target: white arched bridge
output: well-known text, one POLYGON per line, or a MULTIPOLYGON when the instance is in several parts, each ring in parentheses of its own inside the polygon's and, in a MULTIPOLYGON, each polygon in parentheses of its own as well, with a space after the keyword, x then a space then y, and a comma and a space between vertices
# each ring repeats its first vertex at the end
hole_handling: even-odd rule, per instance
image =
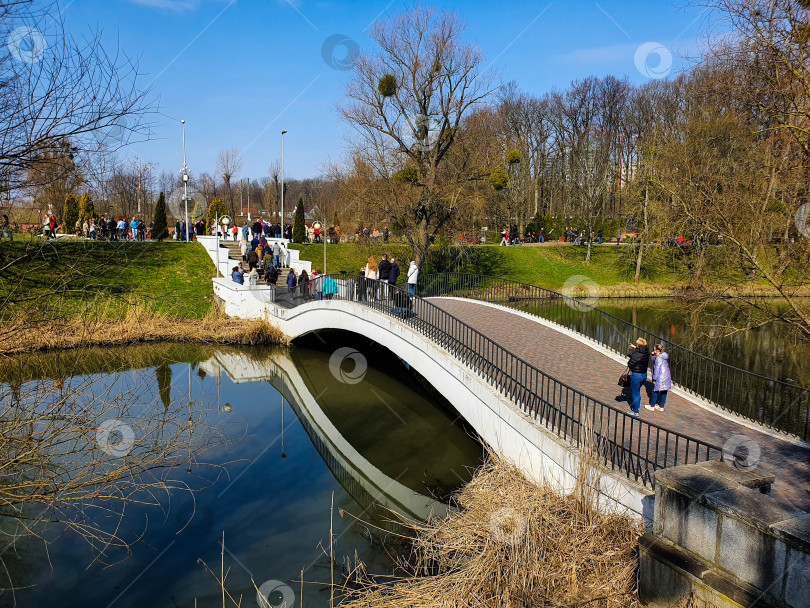
POLYGON ((226 314, 236 317, 265 319, 279 327, 290 340, 315 332, 338 329, 365 336, 394 352, 440 392, 488 445, 536 480, 549 481, 564 490, 573 489, 583 447, 600 467, 599 491, 606 507, 628 509, 650 520, 656 471, 671 466, 723 459, 739 459, 741 465, 777 475, 772 494, 778 501, 810 508, 810 454, 807 443, 810 391, 792 384, 763 377, 696 354, 598 309, 558 293, 522 283, 478 275, 444 274, 422 276, 416 296, 409 296, 407 289, 349 275, 323 275, 290 295, 286 287, 249 287, 224 278, 213 279, 215 294, 224 302, 226 314), (619 351, 638 336, 668 344, 675 386, 667 403, 666 414, 627 415, 626 397, 616 382, 627 360, 619 351))

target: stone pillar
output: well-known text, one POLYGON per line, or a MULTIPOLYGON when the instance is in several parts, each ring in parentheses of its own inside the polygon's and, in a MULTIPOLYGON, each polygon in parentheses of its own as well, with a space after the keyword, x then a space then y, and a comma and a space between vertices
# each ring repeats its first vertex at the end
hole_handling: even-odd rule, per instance
POLYGON ((791 608, 810 608, 810 514, 778 505, 768 496, 774 477, 736 468, 724 462, 713 462, 674 467, 656 472, 656 492, 653 531, 644 535, 640 542, 639 594, 642 601, 649 606, 667 608, 682 604, 691 595, 714 606, 787 606, 791 608))

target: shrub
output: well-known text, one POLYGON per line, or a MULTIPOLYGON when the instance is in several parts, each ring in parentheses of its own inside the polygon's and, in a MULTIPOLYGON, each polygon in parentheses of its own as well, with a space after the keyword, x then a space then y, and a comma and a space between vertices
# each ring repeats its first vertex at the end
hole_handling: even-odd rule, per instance
POLYGON ((85 221, 89 222, 90 219, 95 217, 94 205, 89 193, 85 192, 82 196, 79 202, 79 220, 82 225, 85 221))
POLYGON ((221 198, 216 197, 212 201, 207 210, 205 215, 206 231, 207 232, 218 217, 220 218, 227 214, 226 206, 221 198))
POLYGON ((154 224, 152 234, 152 238, 159 241, 168 237, 168 232, 166 206, 165 197, 163 192, 161 192, 154 209, 154 224))
POLYGON ((303 199, 300 197, 295 211, 292 237, 293 242, 300 243, 306 242, 305 219, 305 215, 303 199))
POLYGON ((71 233, 75 231, 75 225, 79 217, 79 202, 76 196, 72 193, 67 195, 63 209, 62 226, 63 233, 71 233))

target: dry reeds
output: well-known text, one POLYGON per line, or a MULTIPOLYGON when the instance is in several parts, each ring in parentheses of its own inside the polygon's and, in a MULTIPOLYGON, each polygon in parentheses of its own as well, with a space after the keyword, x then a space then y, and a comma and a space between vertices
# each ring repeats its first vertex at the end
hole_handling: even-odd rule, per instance
POLYGON ((228 317, 214 308, 204 318, 181 318, 147 309, 140 305, 134 304, 127 309, 126 317, 117 319, 101 314, 91 317, 74 316, 64 319, 38 318, 29 311, 17 318, 8 321, 0 334, 0 354, 8 355, 42 350, 121 345, 155 341, 209 344, 232 344, 247 345, 280 344, 286 343, 283 333, 266 321, 235 319, 228 317))
POLYGON ((363 581, 359 592, 346 589, 341 608, 368 607, 380 608, 435 606, 474 607, 495 606, 502 608, 537 606, 606 608, 639 605, 635 591, 637 539, 641 533, 639 525, 629 517, 602 513, 582 504, 575 494, 566 497, 550 487, 535 485, 513 466, 494 459, 483 467, 457 497, 459 510, 440 520, 425 523, 407 522, 414 531, 411 555, 401 564, 406 574, 393 579, 374 578, 363 581))

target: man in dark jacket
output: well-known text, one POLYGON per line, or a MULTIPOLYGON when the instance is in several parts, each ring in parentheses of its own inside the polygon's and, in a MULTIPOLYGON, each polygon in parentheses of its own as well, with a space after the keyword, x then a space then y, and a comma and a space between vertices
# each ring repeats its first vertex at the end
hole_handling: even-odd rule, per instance
POLYGON ((391 265, 388 259, 388 255, 384 253, 378 267, 378 279, 382 285, 380 297, 383 299, 387 299, 388 293, 387 283, 389 282, 390 271, 391 265))
POLYGON ((638 338, 635 345, 630 343, 630 353, 627 365, 631 374, 630 378, 631 398, 632 409, 628 413, 638 417, 641 401, 641 387, 647 378, 647 372, 650 358, 650 354, 647 342, 644 338, 638 338))
POLYGON ((257 267, 259 260, 258 255, 255 249, 251 248, 246 255, 246 259, 249 266, 249 271, 257 267))
POLYGON ((395 285, 397 281, 400 271, 399 267, 395 259, 396 258, 391 258, 389 273, 389 282, 391 285, 395 285))
POLYGON ((276 285, 278 278, 278 272, 275 266, 271 264, 267 269, 265 273, 265 280, 268 285, 276 285))
POLYGON ((251 229, 254 237, 257 238, 262 232, 262 225, 260 221, 257 220, 252 224, 251 229))

